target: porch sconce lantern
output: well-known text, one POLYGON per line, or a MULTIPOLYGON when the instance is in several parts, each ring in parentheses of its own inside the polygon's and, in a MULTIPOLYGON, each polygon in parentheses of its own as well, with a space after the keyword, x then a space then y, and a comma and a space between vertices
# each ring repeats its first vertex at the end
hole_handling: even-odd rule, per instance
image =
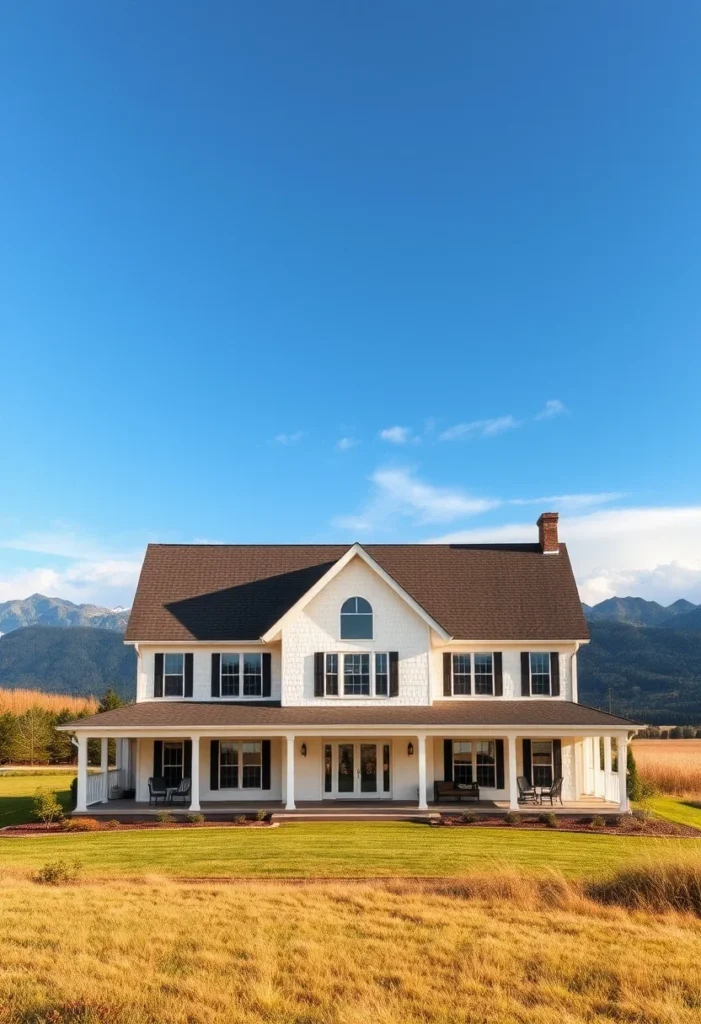
POLYGON ((408 742, 407 752, 408 756, 413 756, 414 752, 414 747, 412 742, 408 742))
POLYGON ((305 742, 301 746, 301 751, 302 757, 306 758, 307 754, 307 747, 305 742))

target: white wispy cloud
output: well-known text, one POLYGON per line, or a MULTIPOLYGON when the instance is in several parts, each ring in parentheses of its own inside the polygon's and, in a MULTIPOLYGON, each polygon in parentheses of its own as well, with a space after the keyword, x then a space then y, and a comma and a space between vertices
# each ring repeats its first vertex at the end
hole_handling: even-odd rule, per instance
POLYGON ((568 411, 564 403, 557 398, 546 401, 544 408, 533 418, 536 420, 550 419, 562 415, 568 411))
POLYGON ((347 451, 359 444, 358 439, 350 436, 344 436, 337 441, 336 448, 342 451, 347 451))
POLYGON ((408 443, 413 436, 411 428, 397 425, 381 430, 379 435, 382 439, 391 443, 400 445, 408 443))
POLYGON ((302 431, 297 431, 292 433, 280 433, 275 436, 274 441, 279 444, 285 446, 292 446, 298 444, 302 439, 304 435, 302 431))
POLYGON ((625 496, 625 492, 601 492, 597 493, 566 494, 543 496, 528 498, 505 499, 504 504, 508 505, 519 506, 536 505, 545 510, 559 511, 563 509, 571 512, 576 509, 586 508, 603 504, 607 504, 620 499, 625 496))
POLYGON ((443 441, 466 440, 478 437, 492 437, 521 426, 521 422, 511 415, 506 415, 497 418, 476 420, 468 422, 458 423, 440 433, 439 439, 443 441))
MULTIPOLYGON (((682 596, 695 603, 701 603, 701 506, 673 506, 669 507, 635 507, 598 510, 582 515, 563 514, 560 521, 560 536, 567 544, 583 600, 592 605, 611 596, 638 596, 668 604, 682 596)), ((460 530, 434 537, 431 542, 450 543, 533 542, 536 536, 534 524, 519 522, 499 526, 460 530)))

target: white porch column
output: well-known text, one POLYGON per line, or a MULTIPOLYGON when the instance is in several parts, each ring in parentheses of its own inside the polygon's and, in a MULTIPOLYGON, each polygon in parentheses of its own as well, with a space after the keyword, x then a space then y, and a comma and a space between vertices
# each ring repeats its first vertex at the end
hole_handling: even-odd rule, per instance
POLYGON ((604 736, 604 796, 607 801, 611 790, 612 768, 612 748, 610 736, 604 736))
POLYGON ((628 732, 619 734, 618 741, 619 807, 620 813, 628 813, 630 809, 627 792, 627 760, 628 732))
POLYGON ((417 736, 418 754, 418 784, 419 788, 418 805, 418 810, 428 810, 426 795, 427 776, 426 767, 426 734, 420 734, 417 736))
POLYGON ((198 734, 191 737, 192 750, 191 765, 191 796, 190 811, 200 811, 200 738, 198 734))
POLYGON ((519 806, 518 801, 517 766, 517 748, 515 735, 508 736, 508 766, 509 788, 509 810, 517 810, 519 806))
POLYGON ((77 735, 78 751, 77 780, 76 806, 75 810, 81 812, 85 812, 87 808, 86 800, 87 796, 87 749, 88 737, 80 733, 77 735))
POLYGON ((109 773, 108 750, 109 739, 106 737, 101 737, 101 757, 102 789, 102 796, 101 801, 103 804, 108 802, 109 794, 109 773))
POLYGON ((295 736, 289 733, 286 737, 286 810, 296 810, 294 795, 295 743, 295 736))

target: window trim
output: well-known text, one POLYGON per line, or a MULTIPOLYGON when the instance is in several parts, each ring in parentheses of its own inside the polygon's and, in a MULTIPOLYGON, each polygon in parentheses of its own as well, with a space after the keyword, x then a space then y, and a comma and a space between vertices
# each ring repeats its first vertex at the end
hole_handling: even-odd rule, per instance
MULTIPOLYGON (((482 737, 468 738, 461 737, 452 740, 452 772, 453 780, 456 780, 456 745, 461 744, 470 744, 470 760, 472 784, 476 782, 480 789, 497 789, 497 759, 496 740, 482 737), (491 744, 492 748, 491 755, 493 759, 491 766, 478 765, 479 743, 491 744), (480 783, 478 779, 478 770, 480 768, 491 768, 493 775, 493 784, 480 783)), ((459 764, 465 764, 464 760, 459 764)))
POLYGON ((225 738, 219 741, 218 764, 218 774, 219 790, 241 792, 245 790, 250 791, 262 791, 263 775, 263 740, 244 738, 229 739, 225 738), (260 786, 243 786, 243 779, 244 764, 243 759, 243 745, 249 743, 256 743, 259 748, 260 763, 256 765, 260 770, 260 786), (226 786, 222 784, 222 767, 227 768, 233 767, 233 765, 222 765, 222 748, 227 745, 233 745, 236 749, 236 763, 238 786, 226 786))
POLYGON ((373 699, 384 700, 390 698, 390 651, 357 651, 330 651, 324 652, 324 699, 337 700, 360 700, 373 699), (366 694, 348 694, 344 692, 345 666, 345 656, 367 655, 369 659, 370 692, 366 694), (386 693, 377 693, 377 658, 379 654, 386 658, 386 671, 378 674, 386 676, 386 693), (336 677, 338 693, 329 693, 328 688, 328 679, 330 675, 336 677), (330 657, 337 657, 337 673, 328 672, 328 661, 330 657))
POLYGON ((550 653, 541 651, 528 651, 529 685, 529 697, 541 698, 552 697, 552 669, 550 657, 550 653), (532 658, 535 656, 544 656, 547 662, 548 688, 548 693, 533 693, 533 675, 546 675, 542 672, 533 673, 532 666, 532 658))
POLYGON ((494 655, 494 651, 451 651, 450 654, 451 659, 450 663, 451 669, 451 694, 449 699, 465 700, 474 698, 481 699, 495 697, 495 676, 494 655), (475 656, 480 656, 487 655, 491 658, 491 693, 476 693, 475 656), (470 694, 455 693, 455 658, 458 656, 469 657, 470 661, 470 694))
POLYGON ((257 651, 222 651, 219 660, 219 696, 212 699, 217 700, 264 700, 273 699, 271 691, 271 698, 263 697, 263 656, 265 652, 257 651), (244 666, 243 659, 247 656, 257 656, 260 660, 260 694, 244 694, 244 666), (223 664, 225 656, 236 656, 239 660, 239 671, 238 675, 239 687, 239 695, 223 694, 223 664))
POLYGON ((374 641, 374 611, 372 605, 368 600, 357 595, 354 595, 345 599, 342 603, 339 612, 339 639, 343 641, 352 642, 374 641), (344 616, 362 616, 370 616, 370 636, 346 637, 343 634, 343 620, 344 616), (369 608, 369 612, 357 612, 359 611, 347 612, 343 611, 344 607, 351 601, 357 601, 360 600, 365 601, 369 608))

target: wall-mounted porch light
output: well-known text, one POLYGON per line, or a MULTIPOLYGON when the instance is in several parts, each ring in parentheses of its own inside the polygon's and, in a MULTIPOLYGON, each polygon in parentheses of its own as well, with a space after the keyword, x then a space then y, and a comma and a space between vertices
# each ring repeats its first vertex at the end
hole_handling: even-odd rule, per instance
POLYGON ((409 742, 407 748, 407 752, 408 756, 413 756, 414 752, 414 747, 412 742, 409 742))
POLYGON ((301 746, 301 751, 302 757, 306 757, 307 755, 307 747, 305 742, 301 746))

